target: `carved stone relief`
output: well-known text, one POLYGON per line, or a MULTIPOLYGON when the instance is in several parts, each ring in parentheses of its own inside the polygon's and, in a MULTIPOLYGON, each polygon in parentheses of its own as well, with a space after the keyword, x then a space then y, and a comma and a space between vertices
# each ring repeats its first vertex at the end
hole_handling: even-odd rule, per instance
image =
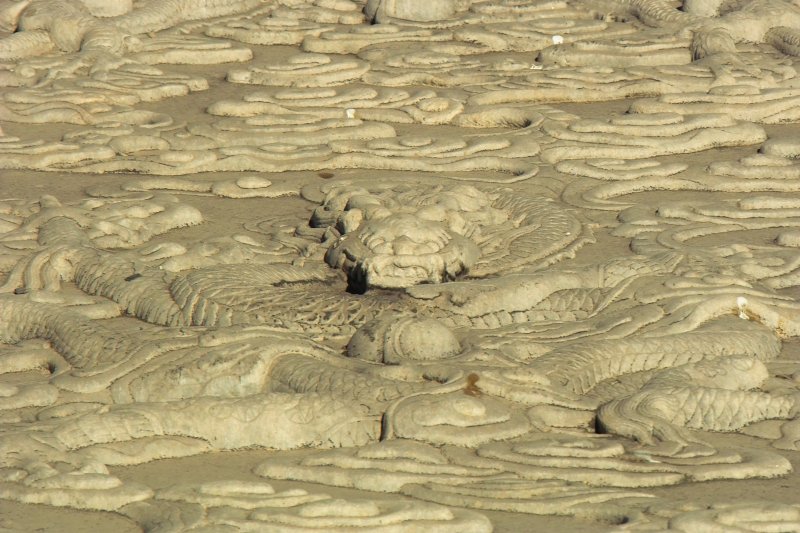
MULTIPOLYGON (((795 3, 637 0, 562 1, 150 0, 143 1, 23 0, 0 2, 0 234, 0 499, 72 510, 113 511, 145 531, 514 531, 514 519, 560 515, 563 525, 638 531, 793 531, 800 528, 800 508, 777 485, 795 486, 800 437, 800 168, 799 9, 795 3), (252 469, 221 479, 204 471, 174 476, 169 485, 136 479, 136 469, 159 459, 168 471, 178 459, 202 454, 211 463, 233 451, 252 457, 252 469), (754 483, 753 501, 742 501, 733 489, 705 490, 701 483, 754 483)), ((23 518, 0 518, 0 528, 22 531, 31 526, 23 518)))

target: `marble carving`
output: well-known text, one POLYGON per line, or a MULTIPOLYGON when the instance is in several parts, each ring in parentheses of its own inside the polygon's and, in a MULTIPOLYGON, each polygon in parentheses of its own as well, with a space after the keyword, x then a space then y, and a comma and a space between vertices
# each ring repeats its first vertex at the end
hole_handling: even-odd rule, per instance
MULTIPOLYGON (((687 504, 674 494, 700 494, 701 482, 748 480, 767 494, 779 482, 794 480, 800 440, 800 141, 800 8, 795 1, 763 0, 751 2, 635 0, 368 0, 0 0, 0 170, 0 256, 0 500, 86 511, 113 511, 144 531, 514 531, 507 516, 558 515, 568 523, 635 531, 800 531, 800 508, 793 501, 740 501, 720 492, 687 504), (172 462, 225 451, 252 457, 252 471, 227 477, 177 477, 168 485, 144 482, 129 474, 153 461, 172 462)), ((25 530, 26 524, 0 519, 0 529, 25 530)))

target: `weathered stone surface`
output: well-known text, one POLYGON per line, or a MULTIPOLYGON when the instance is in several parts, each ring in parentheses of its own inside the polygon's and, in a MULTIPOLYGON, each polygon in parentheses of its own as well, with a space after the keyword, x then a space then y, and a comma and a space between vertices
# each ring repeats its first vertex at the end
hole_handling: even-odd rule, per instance
MULTIPOLYGON (((22 0, 0 4, 0 437, 0 498, 26 504, 120 513, 147 531, 513 531, 539 527, 535 515, 561 515, 634 531, 795 530, 799 521, 789 453, 800 447, 798 341, 800 334, 800 144, 797 140, 800 10, 788 0, 742 2, 641 0, 592 1, 330 0, 22 0), (775 501, 743 502, 733 480, 744 480, 775 501), (221 469, 173 466, 198 454, 221 469)), ((2 516, 0 529, 26 531, 39 526, 2 516)))

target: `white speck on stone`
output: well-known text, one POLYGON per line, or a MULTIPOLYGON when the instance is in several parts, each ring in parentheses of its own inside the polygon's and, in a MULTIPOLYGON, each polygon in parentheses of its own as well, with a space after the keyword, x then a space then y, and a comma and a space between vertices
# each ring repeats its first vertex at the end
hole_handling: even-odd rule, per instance
POLYGON ((351 108, 347 108, 345 113, 347 118, 350 119, 354 119, 355 117, 355 109, 351 108))
POLYGON ((741 297, 737 297, 736 302, 739 311, 738 315, 740 319, 748 320, 749 318, 746 312, 745 313, 745 308, 748 302, 745 297, 739 296, 741 297))
POLYGON ((543 68, 543 66, 538 64, 532 64, 530 68, 532 70, 542 70, 543 68))
POLYGON ((563 36, 559 35, 554 35, 553 37, 552 35, 552 40, 553 44, 563 44, 564 40, 563 36))

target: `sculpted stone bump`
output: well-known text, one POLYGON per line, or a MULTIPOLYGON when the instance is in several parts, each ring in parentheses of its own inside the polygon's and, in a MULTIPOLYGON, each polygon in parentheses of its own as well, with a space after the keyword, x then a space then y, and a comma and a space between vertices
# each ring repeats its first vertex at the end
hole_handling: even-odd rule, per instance
POLYGON ((461 351, 460 343, 451 330, 435 319, 411 317, 399 318, 393 315, 385 315, 363 325, 351 338, 347 347, 347 353, 351 357, 390 364, 397 364, 407 361, 434 361, 454 356, 461 351))
POLYGON ((416 0, 369 0, 365 8, 365 13, 368 19, 374 22, 381 23, 387 21, 387 17, 422 22, 431 22, 451 17, 469 5, 467 0, 430 0, 423 2, 416 0))
MULTIPOLYGON (((363 292, 369 287, 388 288, 404 288, 420 283, 438 283, 454 279, 467 271, 480 255, 480 250, 474 242, 449 230, 443 224, 422 219, 407 213, 395 213, 382 218, 369 220, 359 225, 357 230, 347 234, 328 250, 325 259, 328 264, 336 268, 343 268, 348 274, 352 290, 363 292)), ((344 220, 344 226, 350 228, 353 224, 350 220, 344 220)))

